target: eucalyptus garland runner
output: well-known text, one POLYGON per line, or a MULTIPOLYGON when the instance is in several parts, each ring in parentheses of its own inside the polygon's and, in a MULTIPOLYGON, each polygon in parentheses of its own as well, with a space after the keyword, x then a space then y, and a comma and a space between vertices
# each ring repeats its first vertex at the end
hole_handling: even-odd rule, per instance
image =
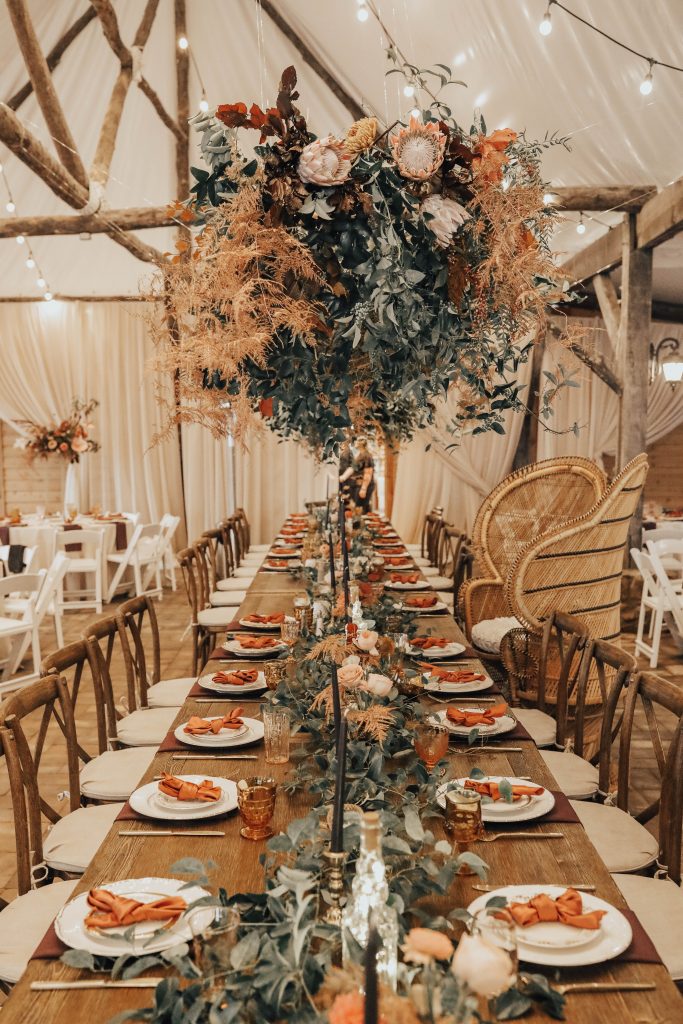
MULTIPOLYGON (((157 368, 176 375, 176 402, 167 404, 167 430, 180 420, 200 422, 220 437, 230 431, 239 439, 258 413, 280 435, 302 440, 324 457, 336 449, 349 428, 379 432, 389 443, 407 439, 432 420, 436 404, 453 388, 459 401, 454 429, 503 431, 504 410, 524 407, 516 373, 545 317, 547 304, 562 299, 548 247, 554 212, 544 205, 540 162, 543 149, 564 140, 530 141, 511 128, 489 132, 480 116, 467 131, 456 123, 448 106, 438 99, 407 123, 381 129, 374 117, 351 124, 343 138, 314 137, 297 105, 295 68, 283 71, 275 107, 266 110, 240 102, 220 105, 214 114, 194 118, 208 169, 194 168, 195 182, 190 208, 176 207, 180 217, 200 216, 205 225, 192 250, 186 242, 164 271, 179 330, 171 340, 165 321, 157 324, 157 368), (239 148, 241 129, 260 133, 255 158, 247 159, 239 148)), ((444 87, 454 84, 445 65, 435 72, 444 87)))

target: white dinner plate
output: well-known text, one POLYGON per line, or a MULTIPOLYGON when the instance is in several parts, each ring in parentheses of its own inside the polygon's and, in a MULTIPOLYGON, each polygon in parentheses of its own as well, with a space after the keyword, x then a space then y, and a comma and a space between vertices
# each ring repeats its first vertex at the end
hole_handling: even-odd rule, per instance
POLYGON ((424 616, 442 614, 446 614, 449 610, 447 605, 441 601, 437 601, 435 604, 427 608, 414 608, 402 602, 399 606, 400 611, 416 615, 417 616, 424 616))
MULTIPOLYGON (((240 730, 224 730, 217 734, 212 733, 200 735, 191 735, 184 732, 184 726, 188 723, 183 723, 174 730, 174 734, 178 741, 189 746, 209 748, 226 747, 238 747, 253 743, 262 739, 264 734, 263 722, 253 718, 241 717, 244 725, 240 730)), ((212 716, 209 719, 223 716, 212 716)))
POLYGON ((148 817, 166 820, 193 820, 213 817, 227 813, 237 808, 237 789, 235 783, 227 779, 210 777, 205 775, 181 775, 177 778, 198 784, 207 779, 215 786, 219 786, 223 792, 221 798, 216 802, 196 801, 181 801, 159 792, 159 782, 153 782, 136 789, 129 798, 130 807, 138 813, 148 817))
POLYGON ((276 560, 296 561, 300 561, 300 554, 301 548, 294 553, 290 554, 285 553, 281 554, 278 552, 277 548, 273 548, 268 557, 278 559, 276 560))
POLYGON ((424 673, 425 689, 430 692, 446 695, 462 695, 484 691, 490 688, 493 684, 493 680, 487 676, 482 680, 461 683, 447 682, 432 676, 428 672, 424 673))
POLYGON ((286 644, 280 641, 274 645, 266 648, 256 649, 242 647, 241 642, 236 638, 232 640, 227 640, 222 646, 228 652, 241 658, 253 658, 261 660, 275 656, 280 654, 288 649, 286 644))
POLYGON ((443 647, 434 647, 427 650, 410 646, 408 652, 411 657, 418 660, 422 658, 429 660, 451 659, 456 657, 465 652, 466 646, 456 642, 452 642, 443 647))
POLYGON ((293 569, 298 568, 302 565, 300 558, 290 561, 288 565, 279 567, 269 566, 264 562, 260 571, 272 573, 280 573, 289 572, 293 569))
MULTIPOLYGON (((150 940, 150 935, 161 927, 162 922, 144 922, 136 926, 133 935, 124 937, 128 929, 107 929, 100 932, 85 928, 84 920, 93 911, 87 902, 87 892, 83 892, 70 901, 61 909, 54 922, 56 932, 59 939, 71 948, 80 949, 99 955, 116 957, 125 953, 137 956, 159 952, 191 939, 192 935, 186 912, 171 926, 150 940)), ((101 883, 98 888, 106 889, 114 894, 131 897, 141 902, 151 902, 167 896, 180 894, 189 906, 200 898, 209 896, 208 891, 194 884, 171 878, 148 877, 101 883)), ((213 907, 207 907, 205 911, 197 909, 193 913, 206 915, 205 928, 210 923, 213 912, 213 907)), ((201 922, 196 921, 195 931, 201 930, 201 922)))
MULTIPOLYGON (((515 719, 508 715, 503 715, 495 720, 494 724, 490 725, 464 726, 458 726, 447 719, 447 710, 434 712, 431 718, 447 728, 451 733, 457 736, 467 737, 475 727, 481 736, 488 736, 505 733, 513 730, 516 724, 515 719)), ((471 712, 488 710, 484 707, 479 708, 468 706, 467 710, 471 712)))
MULTIPOLYGON (((518 801, 511 803, 504 801, 482 800, 482 818, 484 822, 497 823, 517 822, 532 820, 543 816, 551 811, 555 804, 555 799, 552 792, 544 788, 543 793, 537 796, 523 797, 518 801)), ((499 782, 504 778, 513 785, 534 786, 533 782, 510 776, 487 776, 477 782, 499 782)), ((437 802, 440 807, 445 808, 445 791, 457 782, 463 788, 467 778, 461 778, 440 785, 437 790, 437 802)))
POLYGON ((239 625, 246 629, 246 630, 258 632, 275 632, 279 633, 281 624, 279 623, 262 623, 252 622, 245 618, 239 620, 239 625))
MULTIPOLYGON (((256 681, 252 683, 246 683, 242 685, 213 683, 213 675, 217 674, 203 676, 198 680, 199 686, 203 689, 222 694, 239 697, 242 693, 249 693, 262 690, 266 688, 265 676, 263 672, 259 671, 256 681)), ((225 671, 232 671, 229 668, 225 671)))
POLYGON ((425 580, 419 580, 415 583, 411 583, 399 581, 395 582, 388 582, 384 585, 386 589, 415 591, 431 589, 430 584, 425 580))
MULTIPOLYGON (((618 909, 591 893, 581 893, 583 906, 587 912, 598 908, 607 912, 601 921, 599 929, 593 931, 572 928, 557 922, 541 923, 526 928, 516 927, 519 959, 534 964, 550 966, 582 966, 603 962, 618 955, 628 948, 632 940, 632 931, 630 923, 618 909), (580 936, 567 934, 580 931, 580 936)), ((503 896, 510 902, 524 902, 542 892, 555 899, 566 890, 566 886, 533 884, 507 886, 480 896, 467 907, 468 911, 473 914, 484 908, 493 896, 503 896)))

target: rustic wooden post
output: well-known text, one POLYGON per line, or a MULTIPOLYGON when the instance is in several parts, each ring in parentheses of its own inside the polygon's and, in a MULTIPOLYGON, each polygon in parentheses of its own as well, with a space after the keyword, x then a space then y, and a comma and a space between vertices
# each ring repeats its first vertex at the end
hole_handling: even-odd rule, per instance
POLYGON ((531 356, 532 362, 531 376, 527 394, 527 406, 513 462, 512 469, 517 469, 537 461, 538 432, 539 426, 541 382, 541 371, 545 348, 546 337, 545 332, 534 345, 531 356))
POLYGON ((385 484, 385 514, 390 519, 392 518, 395 490, 397 466, 399 455, 398 450, 389 443, 385 443, 384 448, 385 484))
MULTIPOLYGON (((622 265, 622 292, 619 341, 623 370, 623 391, 620 406, 620 449, 618 455, 618 468, 622 468, 631 459, 641 452, 646 451, 648 388, 648 370, 652 292, 652 249, 637 249, 636 214, 629 214, 624 226, 622 265)), ((641 547, 642 501, 632 521, 629 536, 629 547, 641 547)))

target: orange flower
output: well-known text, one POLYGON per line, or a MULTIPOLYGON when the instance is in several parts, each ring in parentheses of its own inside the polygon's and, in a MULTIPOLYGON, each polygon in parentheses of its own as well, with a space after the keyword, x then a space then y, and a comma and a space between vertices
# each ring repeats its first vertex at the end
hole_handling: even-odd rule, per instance
POLYGON ((352 992, 338 995, 331 1007, 329 1013, 329 1024, 364 1024, 364 996, 359 992, 352 992))
POLYGON ((489 136, 480 135, 474 147, 475 156, 472 162, 472 169, 475 176, 491 182, 502 180, 502 167, 506 162, 505 151, 509 145, 517 139, 517 133, 510 129, 498 129, 489 136))
POLYGON ((517 133, 511 129, 507 128, 495 130, 490 136, 484 138, 493 148, 502 152, 511 144, 517 140, 517 133))

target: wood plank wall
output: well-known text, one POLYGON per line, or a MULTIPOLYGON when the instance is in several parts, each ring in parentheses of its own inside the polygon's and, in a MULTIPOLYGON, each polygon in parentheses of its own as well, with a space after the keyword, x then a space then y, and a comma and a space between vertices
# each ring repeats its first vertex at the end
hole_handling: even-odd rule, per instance
POLYGON ((644 500, 651 501, 663 507, 674 508, 683 508, 683 423, 661 439, 648 450, 648 455, 650 466, 644 489, 644 500))
POLYGON ((34 512, 37 505, 44 505, 47 511, 54 511, 61 508, 63 499, 64 479, 64 467, 61 459, 36 460, 30 465, 23 451, 13 446, 18 435, 4 423, 0 422, 0 511, 4 514, 17 507, 24 512, 34 512))

